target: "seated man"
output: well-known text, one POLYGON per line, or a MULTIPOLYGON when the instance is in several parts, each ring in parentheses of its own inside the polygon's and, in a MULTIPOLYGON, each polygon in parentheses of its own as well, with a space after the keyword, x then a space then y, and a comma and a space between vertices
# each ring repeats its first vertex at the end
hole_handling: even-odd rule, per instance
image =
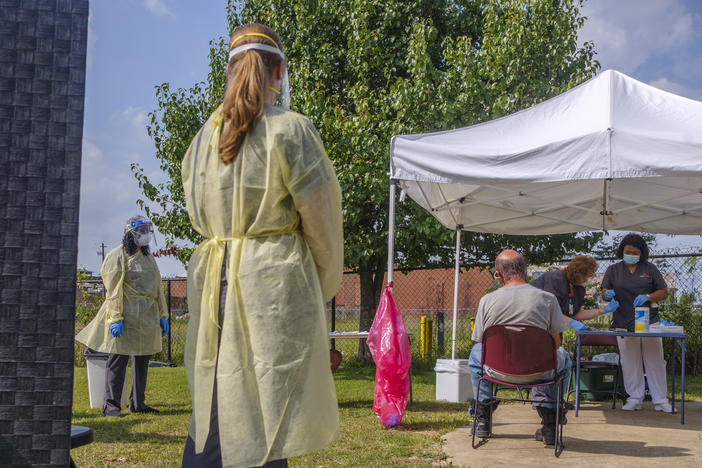
MULTIPOLYGON (((556 297, 552 294, 536 288, 526 282, 526 265, 522 255, 513 250, 503 250, 495 260, 495 279, 504 286, 487 294, 480 300, 472 337, 475 344, 470 353, 469 366, 473 388, 475 415, 477 419, 476 437, 490 437, 490 419, 492 408, 487 404, 492 394, 492 384, 486 381, 482 385, 478 396, 478 382, 483 373, 481 362, 482 346, 481 342, 483 331, 493 325, 507 323, 517 323, 533 325, 544 329, 552 334, 558 347, 558 374, 564 376, 566 383, 570 375, 571 361, 567 352, 562 348, 560 334, 566 328, 556 297)), ((543 440, 545 445, 555 445, 556 413, 554 402, 557 398, 557 389, 555 385, 543 387, 547 397, 551 402, 538 403, 537 410, 542 419, 542 428, 537 431, 537 440, 543 440)))

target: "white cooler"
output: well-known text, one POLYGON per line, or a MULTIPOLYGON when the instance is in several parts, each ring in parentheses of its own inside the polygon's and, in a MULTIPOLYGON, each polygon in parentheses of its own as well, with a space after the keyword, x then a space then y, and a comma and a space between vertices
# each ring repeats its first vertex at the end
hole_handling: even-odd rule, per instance
MULTIPOLYGON (((90 408, 102 408, 104 401, 106 365, 108 354, 86 349, 84 354, 86 361, 88 379, 90 408)), ((121 402, 123 407, 128 405, 129 398, 127 376, 125 376, 121 402)))
POLYGON ((473 397, 472 390, 472 386, 467 359, 458 359, 454 360, 446 359, 438 359, 435 366, 436 378, 436 400, 452 402, 465 402, 470 401, 473 397))

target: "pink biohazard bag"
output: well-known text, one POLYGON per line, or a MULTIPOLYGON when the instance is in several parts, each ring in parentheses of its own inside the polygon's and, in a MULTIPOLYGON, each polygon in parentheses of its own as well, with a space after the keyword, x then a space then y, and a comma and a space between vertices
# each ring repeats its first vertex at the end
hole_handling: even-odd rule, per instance
POLYGON ((376 366, 376 374, 373 411, 385 427, 394 427, 400 423, 406 406, 410 388, 409 373, 411 361, 411 355, 408 336, 401 313, 396 304, 390 289, 391 285, 386 285, 383 293, 372 325, 369 331, 367 343, 376 366))

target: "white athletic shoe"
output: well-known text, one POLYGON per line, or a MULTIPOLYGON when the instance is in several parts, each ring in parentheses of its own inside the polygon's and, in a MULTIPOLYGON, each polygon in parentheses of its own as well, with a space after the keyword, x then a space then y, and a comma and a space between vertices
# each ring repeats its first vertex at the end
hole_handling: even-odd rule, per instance
POLYGON ((634 401, 628 400, 622 407, 621 409, 627 411, 632 411, 641 410, 642 406, 642 404, 634 401))
POLYGON ((673 410, 671 404, 667 402, 663 402, 665 403, 656 404, 654 405, 654 409, 655 411, 659 411, 667 413, 672 413, 673 410))

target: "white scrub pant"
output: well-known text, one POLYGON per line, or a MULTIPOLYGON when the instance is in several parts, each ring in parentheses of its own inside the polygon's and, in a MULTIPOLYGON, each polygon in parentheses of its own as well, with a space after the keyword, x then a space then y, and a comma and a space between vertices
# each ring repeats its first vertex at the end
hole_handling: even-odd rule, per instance
POLYGON ((666 363, 663 352, 662 339, 657 338, 618 337, 618 342, 625 389, 629 396, 628 401, 639 403, 643 402, 645 389, 644 376, 644 365, 646 372, 646 377, 651 395, 654 404, 667 403, 666 363))

